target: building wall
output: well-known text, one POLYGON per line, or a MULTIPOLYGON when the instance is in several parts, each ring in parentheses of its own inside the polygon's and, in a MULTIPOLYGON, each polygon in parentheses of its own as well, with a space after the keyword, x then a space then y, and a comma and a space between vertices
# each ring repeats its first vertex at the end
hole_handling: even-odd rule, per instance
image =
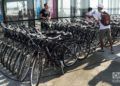
MULTIPOLYGON (((98 3, 103 3, 105 7, 105 11, 106 10, 111 14, 120 14, 120 0, 3 0, 5 4, 4 5, 5 14, 6 18, 6 20, 9 15, 11 16, 15 16, 13 15, 17 16, 18 12, 22 9, 24 12, 25 10, 24 14, 28 14, 28 9, 31 9, 33 11, 32 14, 35 14, 33 18, 39 19, 37 18, 39 18, 40 10, 44 7, 44 3, 46 3, 47 2, 50 8, 51 15, 53 18, 60 17, 72 17, 84 15, 84 14, 86 11, 88 7, 93 7, 95 10, 97 7, 98 3), (16 5, 14 5, 14 4, 9 7, 8 8, 8 3, 10 3, 11 2, 17 2, 16 5), (25 8, 23 10, 23 6, 24 6, 22 2, 24 2, 27 1, 27 4, 25 4, 25 8), (10 9, 10 7, 13 7, 11 6, 17 6, 14 8, 10 9), (8 12, 13 12, 11 13, 8 12)), ((1 7, 1 2, 0 5, 1 7)), ((10 18, 13 19, 15 18, 10 18)))
POLYGON ((2 9, 2 1, 0 0, 0 22, 4 21, 3 20, 3 16, 2 9))

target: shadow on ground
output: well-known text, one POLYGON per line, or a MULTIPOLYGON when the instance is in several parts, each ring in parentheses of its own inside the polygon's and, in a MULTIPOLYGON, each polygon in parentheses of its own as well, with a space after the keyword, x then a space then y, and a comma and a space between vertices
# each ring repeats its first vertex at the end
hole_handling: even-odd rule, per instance
MULTIPOLYGON (((91 80, 88 82, 89 86, 97 86, 97 85, 99 82, 111 84, 109 85, 114 86, 120 86, 120 80, 120 75, 117 77, 116 78, 119 78, 118 80, 119 80, 118 82, 116 79, 112 79, 114 78, 112 77, 114 72, 119 72, 120 73, 120 68, 119 67, 120 63, 113 61, 112 62, 107 69, 101 72, 91 80)), ((115 76, 115 75, 114 74, 114 76, 115 76)))
MULTIPOLYGON (((109 49, 107 48, 104 53, 98 52, 96 52, 86 59, 82 61, 79 61, 73 66, 65 69, 66 73, 69 73, 74 72, 80 70, 91 70, 97 67, 98 67, 103 63, 111 60, 113 61, 109 67, 105 69, 105 70, 101 72, 96 76, 92 79, 94 80, 89 81, 89 85, 92 86, 96 86, 97 82, 98 84, 100 80, 101 81, 106 82, 112 84, 112 86, 114 86, 113 84, 115 83, 111 83, 112 78, 110 77, 112 77, 112 73, 115 72, 119 72, 120 70, 119 66, 117 65, 120 65, 120 63, 116 62, 115 60, 119 61, 118 60, 118 58, 120 62, 120 60, 119 56, 116 54, 120 53, 120 45, 116 45, 118 46, 114 46, 115 52, 114 54, 111 54, 109 49), (103 78, 100 78, 101 77, 103 78)), ((45 83, 46 82, 53 79, 57 78, 61 76, 62 75, 58 74, 56 75, 51 76, 47 77, 44 77, 41 82, 45 83)), ((118 84, 117 86, 119 86, 118 84)))

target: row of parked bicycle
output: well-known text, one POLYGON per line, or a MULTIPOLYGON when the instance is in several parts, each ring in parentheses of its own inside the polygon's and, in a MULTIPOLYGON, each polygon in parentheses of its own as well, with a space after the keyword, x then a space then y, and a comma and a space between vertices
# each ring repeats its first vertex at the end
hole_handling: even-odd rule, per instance
MULTIPOLYGON (((36 28, 30 27, 29 28, 25 25, 24 24, 20 25, 15 23, 6 25, 5 24, 1 24, 2 28, 3 28, 4 36, 5 37, 1 38, 0 45, 0 61, 3 65, 5 67, 20 81, 25 81, 27 77, 28 78, 29 78, 31 82, 31 86, 37 86, 39 83, 44 73, 49 67, 53 67, 61 70, 64 75, 64 70, 66 67, 70 67, 74 65, 77 61, 81 61, 87 58, 89 54, 93 53, 99 45, 98 36, 98 28, 97 24, 91 23, 89 23, 83 19, 79 20, 77 20, 73 22, 63 22, 55 21, 51 23, 51 25, 50 30, 42 32, 37 31, 36 28)), ((115 16, 111 22, 112 30, 112 36, 114 37, 115 41, 120 37, 120 25, 119 16, 115 16)), ((108 41, 104 42, 107 43, 107 42, 108 41)))
POLYGON ((2 25, 4 32, 4 37, 5 38, 1 39, 0 48, 1 46, 0 51, 1 57, 0 59, 3 66, 7 68, 12 74, 16 76, 16 78, 20 80, 20 81, 24 81, 27 76, 31 79, 31 85, 36 84, 37 84, 40 79, 41 75, 45 69, 46 65, 48 65, 53 66, 57 68, 61 68, 62 72, 63 73, 64 73, 64 69, 62 69, 66 66, 70 66, 74 64, 77 60, 77 57, 75 56, 75 52, 73 52, 72 48, 75 44, 72 40, 72 34, 68 32, 69 33, 66 33, 62 31, 50 31, 42 33, 37 33, 33 31, 35 33, 31 33, 25 25, 20 26, 18 25, 12 25, 6 26, 2 24, 2 25), (35 80, 37 80, 36 83, 35 82, 34 84, 35 80), (29 74, 31 75, 26 75, 29 74), (30 74, 29 72, 30 70, 30 74), (29 77, 30 76, 32 77, 29 77))

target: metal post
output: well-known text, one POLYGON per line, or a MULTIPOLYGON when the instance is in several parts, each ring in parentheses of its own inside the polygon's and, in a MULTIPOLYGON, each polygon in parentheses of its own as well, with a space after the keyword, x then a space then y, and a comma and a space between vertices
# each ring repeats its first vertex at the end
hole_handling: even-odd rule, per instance
POLYGON ((56 0, 56 15, 58 21, 58 0, 56 0))
POLYGON ((6 21, 6 17, 5 19, 6 14, 5 11, 5 7, 3 6, 7 6, 4 4, 6 4, 6 0, 2 0, 2 8, 3 16, 3 20, 4 24, 6 21))
MULTIPOLYGON (((35 19, 35 11, 34 6, 35 2, 34 4, 35 0, 32 0, 33 4, 33 19, 35 19)), ((33 20, 34 24, 33 25, 35 28, 35 20, 33 20)))

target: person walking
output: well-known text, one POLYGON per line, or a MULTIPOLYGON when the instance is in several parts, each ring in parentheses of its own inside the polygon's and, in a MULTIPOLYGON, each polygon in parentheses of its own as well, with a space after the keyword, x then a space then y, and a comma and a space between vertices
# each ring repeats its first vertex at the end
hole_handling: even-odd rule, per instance
POLYGON ((98 9, 97 7, 98 11, 94 12, 93 15, 93 16, 98 24, 99 24, 99 37, 101 50, 99 51, 104 52, 104 48, 103 50, 104 46, 104 44, 103 40, 105 35, 105 33, 110 44, 110 48, 112 55, 114 53, 113 49, 112 40, 111 32, 110 21, 110 16, 107 12, 103 11, 104 6, 102 5, 104 4, 98 4, 98 9))

